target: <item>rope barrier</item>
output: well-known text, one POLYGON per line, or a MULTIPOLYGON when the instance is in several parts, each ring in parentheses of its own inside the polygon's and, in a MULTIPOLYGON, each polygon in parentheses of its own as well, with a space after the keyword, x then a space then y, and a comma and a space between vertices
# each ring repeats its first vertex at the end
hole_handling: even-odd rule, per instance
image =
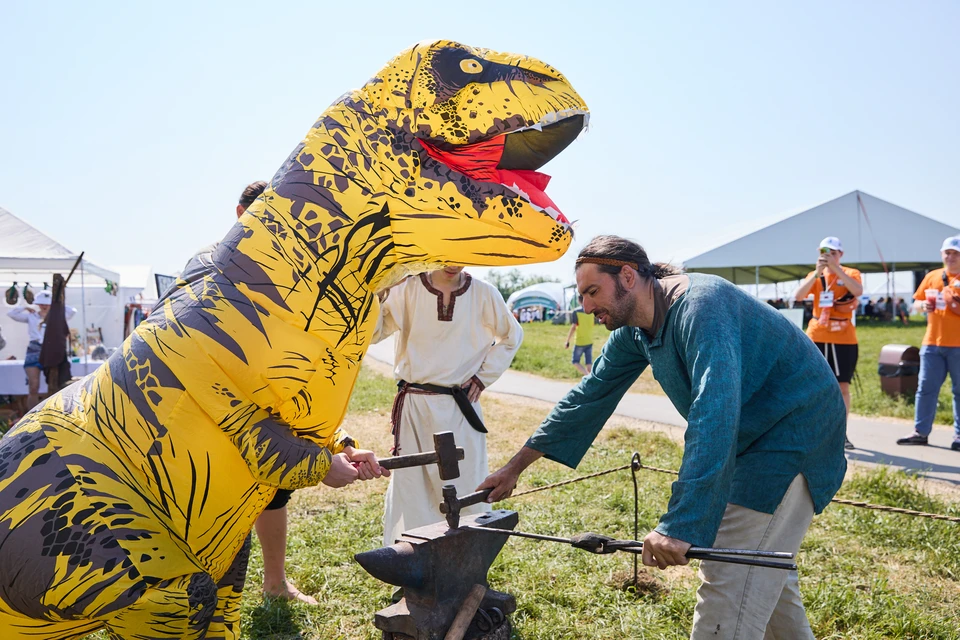
MULTIPOLYGON (((634 453, 630 464, 624 465, 571 479, 527 490, 513 494, 511 498, 520 497, 534 493, 564 486, 628 469, 635 471, 641 469, 678 476, 678 471, 650 466, 642 464, 638 453, 634 453)), ((847 500, 834 498, 831 502, 843 505, 873 510, 925 518, 956 523, 960 523, 960 517, 956 517, 882 505, 878 505, 860 501, 847 500)))
POLYGON ((632 468, 632 463, 614 468, 564 481, 551 484, 527 490, 513 494, 509 497, 514 498, 571 484, 585 480, 594 478, 632 468))
POLYGON ((844 505, 858 507, 868 509, 921 517, 950 522, 960 523, 960 517, 956 517, 939 514, 935 514, 900 508, 855 501, 839 499, 833 499, 832 502, 844 505))

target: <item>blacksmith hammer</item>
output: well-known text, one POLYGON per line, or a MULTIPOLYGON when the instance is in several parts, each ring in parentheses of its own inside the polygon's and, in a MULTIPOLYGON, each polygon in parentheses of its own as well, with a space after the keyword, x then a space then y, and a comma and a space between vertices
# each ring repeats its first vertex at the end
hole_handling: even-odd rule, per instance
POLYGON ((436 451, 430 452, 378 459, 378 464, 385 469, 394 469, 437 464, 439 471, 440 480, 451 480, 460 477, 458 462, 464 459, 464 449, 456 446, 453 432, 448 431, 434 433, 433 437, 436 451))
POLYGON ((483 490, 468 494, 458 499, 455 485, 444 485, 442 489, 442 494, 444 501, 439 507, 441 512, 445 515, 448 526, 452 529, 458 529, 460 521, 460 513, 463 508, 480 503, 485 501, 492 491, 492 488, 483 490))

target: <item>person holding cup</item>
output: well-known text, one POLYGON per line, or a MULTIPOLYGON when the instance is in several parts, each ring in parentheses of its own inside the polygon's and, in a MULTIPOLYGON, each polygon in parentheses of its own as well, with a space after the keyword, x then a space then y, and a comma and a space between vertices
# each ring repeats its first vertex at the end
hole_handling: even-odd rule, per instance
MULTIPOLYGON (((850 382, 855 371, 858 358, 858 343, 855 326, 852 319, 863 291, 861 273, 856 269, 841 266, 840 261, 843 254, 842 244, 838 237, 826 237, 821 241, 815 269, 809 273, 795 293, 795 299, 801 301, 813 294, 813 317, 809 322, 806 332, 826 358, 838 381, 848 415, 850 408, 850 382)), ((854 445, 846 437, 845 449, 854 449, 854 445)))
POLYGON ((954 426, 954 437, 951 450, 960 451, 960 406, 957 401, 960 394, 960 237, 949 237, 942 243, 941 256, 944 267, 927 273, 914 295, 916 311, 927 313, 927 327, 920 351, 920 366, 918 390, 915 399, 915 419, 914 432, 909 436, 896 440, 898 445, 927 445, 936 412, 939 393, 948 372, 951 379, 953 394, 954 426))

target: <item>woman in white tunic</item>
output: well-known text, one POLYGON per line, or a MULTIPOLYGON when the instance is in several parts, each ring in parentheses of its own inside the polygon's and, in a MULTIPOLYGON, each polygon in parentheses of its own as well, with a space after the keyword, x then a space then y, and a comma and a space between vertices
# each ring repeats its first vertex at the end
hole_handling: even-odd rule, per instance
MULTIPOLYGON (((457 444, 465 450, 464 460, 460 462, 460 477, 452 481, 441 481, 436 465, 397 470, 392 474, 385 501, 384 545, 393 544, 402 532, 442 520, 438 506, 442 500, 441 489, 444 484, 455 484, 460 495, 472 492, 488 474, 486 435, 471 425, 452 395, 433 393, 415 387, 422 384, 448 388, 461 387, 469 398, 471 407, 482 421, 479 393, 498 379, 509 366, 522 341, 522 329, 509 311, 499 291, 488 283, 474 279, 460 267, 447 268, 409 278, 392 289, 381 305, 381 314, 372 341, 378 342, 395 333, 395 377, 400 381, 400 390, 394 405, 393 420, 396 455, 433 451, 433 433, 453 430, 457 444)), ((486 511, 491 507, 483 503, 464 510, 464 514, 486 511)))

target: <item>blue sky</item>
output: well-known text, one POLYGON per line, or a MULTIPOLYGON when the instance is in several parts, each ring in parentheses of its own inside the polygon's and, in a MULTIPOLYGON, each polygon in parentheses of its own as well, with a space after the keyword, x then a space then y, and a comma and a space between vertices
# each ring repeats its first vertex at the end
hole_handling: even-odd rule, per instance
POLYGON ((578 239, 568 256, 555 263, 525 267, 525 271, 569 279, 576 250, 593 235, 613 231, 640 241, 655 260, 681 260, 733 230, 858 189, 955 226, 960 226, 960 82, 960 2, 849 1, 786 3, 756 2, 431 3, 365 2, 202 3, 6 2, 2 11, 4 76, 0 101, 0 205, 102 265, 149 263, 159 272, 177 271, 197 248, 220 238, 230 226, 238 193, 250 181, 271 176, 327 106, 344 92, 361 84, 395 54, 420 39, 441 38, 539 57, 564 72, 592 109, 591 130, 544 170, 554 176, 549 193, 568 217, 578 220, 578 239))

